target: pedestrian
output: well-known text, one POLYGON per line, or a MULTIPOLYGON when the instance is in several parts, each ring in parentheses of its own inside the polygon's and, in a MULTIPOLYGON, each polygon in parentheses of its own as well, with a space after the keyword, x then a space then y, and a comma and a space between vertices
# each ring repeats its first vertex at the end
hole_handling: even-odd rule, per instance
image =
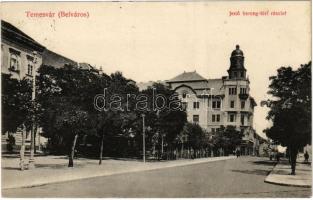
POLYGON ((309 160, 309 155, 307 151, 306 151, 304 155, 305 161, 305 163, 308 163, 309 162, 308 158, 309 160))
POLYGON ((237 159, 240 155, 240 152, 238 148, 236 151, 236 153, 237 159))
POLYGON ((280 160, 280 155, 278 151, 276 155, 277 162, 281 161, 280 160))

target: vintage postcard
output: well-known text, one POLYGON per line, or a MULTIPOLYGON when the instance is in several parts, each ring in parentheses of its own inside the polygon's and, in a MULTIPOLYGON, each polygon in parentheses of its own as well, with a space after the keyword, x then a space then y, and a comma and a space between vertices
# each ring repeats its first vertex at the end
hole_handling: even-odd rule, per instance
POLYGON ((1 183, 2 197, 108 198, 247 198, 270 197, 274 198, 299 197, 308 198, 312 196, 311 98, 311 1, 203 1, 66 2, 1 2, 1 183))

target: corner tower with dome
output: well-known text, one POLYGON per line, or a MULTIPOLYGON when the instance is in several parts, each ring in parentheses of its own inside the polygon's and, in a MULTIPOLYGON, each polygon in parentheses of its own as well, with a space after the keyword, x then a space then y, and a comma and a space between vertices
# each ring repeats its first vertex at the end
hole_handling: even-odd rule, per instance
POLYGON ((254 108, 256 105, 254 98, 250 94, 249 80, 246 76, 246 69, 244 65, 244 54, 239 45, 236 45, 236 49, 232 51, 230 58, 230 66, 227 71, 229 75, 216 79, 207 79, 200 75, 196 71, 190 72, 185 72, 167 81, 166 81, 170 88, 174 90, 179 94, 187 113, 188 121, 194 123, 198 123, 200 126, 213 134, 222 126, 235 126, 237 130, 242 132, 244 134, 243 141, 241 145, 241 153, 248 155, 257 155, 256 139, 257 135, 253 127, 253 122, 254 108))

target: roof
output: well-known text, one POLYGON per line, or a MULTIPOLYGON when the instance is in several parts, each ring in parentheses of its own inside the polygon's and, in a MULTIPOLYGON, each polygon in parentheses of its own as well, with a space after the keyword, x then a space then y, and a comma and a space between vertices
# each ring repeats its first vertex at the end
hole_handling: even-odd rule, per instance
POLYGON ((212 90, 219 91, 223 86, 223 80, 221 79, 210 79, 206 80, 208 81, 208 87, 211 88, 215 88, 212 90))
POLYGON ((79 63, 79 68, 87 70, 89 70, 93 68, 90 64, 86 63, 79 63))
POLYGON ((61 68, 64 67, 65 64, 77 65, 77 62, 74 61, 70 59, 56 53, 47 49, 45 49, 43 53, 42 59, 43 65, 52 66, 57 68, 61 68))
POLYGON ((5 38, 14 42, 19 42, 32 47, 33 48, 41 52, 45 49, 45 47, 26 34, 22 31, 10 23, 3 20, 1 20, 1 37, 4 38, 5 38))
POLYGON ((173 78, 167 81, 168 82, 170 83, 174 82, 178 82, 195 81, 206 81, 206 79, 200 75, 195 71, 191 72, 184 72, 173 78))
POLYGON ((232 57, 237 56, 243 56, 244 55, 242 50, 241 50, 239 45, 236 45, 236 49, 232 51, 231 55, 232 57))

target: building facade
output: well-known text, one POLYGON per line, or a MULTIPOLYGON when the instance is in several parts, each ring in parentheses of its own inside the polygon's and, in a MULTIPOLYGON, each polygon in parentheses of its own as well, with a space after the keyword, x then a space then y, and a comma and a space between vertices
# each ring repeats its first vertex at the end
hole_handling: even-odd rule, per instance
MULTIPOLYGON (((11 77, 20 80, 24 78, 34 79, 34 75, 37 75, 37 69, 42 65, 52 66, 56 68, 60 68, 67 64, 70 65, 76 66, 82 69, 91 70, 95 71, 97 73, 102 73, 102 70, 99 70, 87 63, 79 63, 73 60, 52 51, 42 45, 25 33, 10 23, 3 20, 1 20, 1 72, 7 74, 11 74, 11 77)), ((26 132, 21 128, 19 128, 16 133, 11 133, 7 132, 1 134, 2 151, 7 151, 7 145, 11 137, 14 137, 15 143, 15 149, 19 151, 22 140, 22 132, 26 132)), ((41 136, 41 128, 39 127, 36 134, 35 143, 36 149, 40 149, 40 146, 46 146, 47 139, 41 136)), ((29 148, 31 137, 30 131, 26 133, 26 148, 29 148)))
MULTIPOLYGON (((38 67, 42 64, 42 60, 43 54, 45 47, 40 44, 23 32, 11 24, 5 21, 1 20, 1 72, 7 74, 11 74, 11 77, 20 80, 24 78, 31 79, 36 75, 38 67)), ((11 133, 7 132, 1 134, 2 142, 1 140, 2 147, 2 151, 6 151, 9 138, 13 136, 15 141, 15 146, 18 150, 22 142, 22 135, 21 133, 25 131, 20 127, 16 133, 11 133)), ((45 139, 38 134, 37 134, 35 139, 36 147, 38 148, 40 143, 44 143, 45 139)), ((29 147, 30 143, 30 133, 26 133, 26 146, 29 147)))
POLYGON ((246 75, 246 69, 244 65, 244 55, 238 44, 235 50, 231 53, 230 62, 230 66, 228 70, 228 76, 225 76, 219 79, 207 79, 198 74, 196 71, 192 72, 185 72, 167 81, 169 87, 177 92, 187 112, 187 118, 189 122, 198 123, 200 126, 213 134, 222 126, 235 126, 237 130, 242 132, 244 134, 243 141, 240 147, 242 154, 249 155, 255 154, 255 131, 253 128, 253 120, 254 108, 256 105, 254 98, 250 96, 250 82, 246 75))

